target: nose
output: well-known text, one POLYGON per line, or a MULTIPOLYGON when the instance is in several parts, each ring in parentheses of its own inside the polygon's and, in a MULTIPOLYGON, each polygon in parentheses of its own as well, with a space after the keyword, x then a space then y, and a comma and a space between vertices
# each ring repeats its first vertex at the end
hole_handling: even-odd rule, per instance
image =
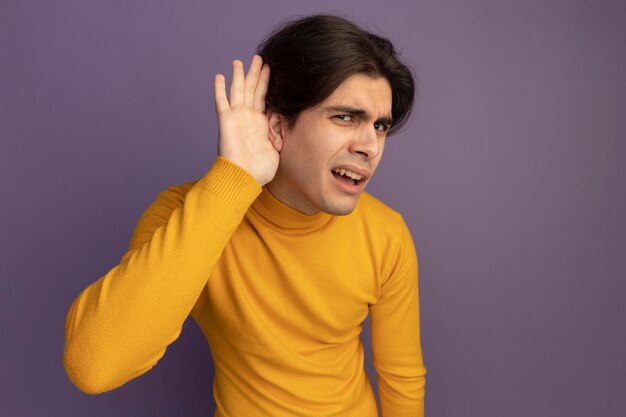
POLYGON ((380 153, 383 139, 379 135, 373 125, 363 126, 357 133, 350 146, 350 151, 362 155, 367 160, 373 159, 380 153))

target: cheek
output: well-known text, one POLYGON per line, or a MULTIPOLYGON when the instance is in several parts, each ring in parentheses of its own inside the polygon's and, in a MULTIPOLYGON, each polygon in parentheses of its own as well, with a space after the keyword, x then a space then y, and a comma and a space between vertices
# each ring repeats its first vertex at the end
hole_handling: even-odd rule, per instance
POLYGON ((319 172, 328 169, 334 157, 341 152, 341 148, 336 145, 346 140, 334 132, 322 128, 313 124, 303 125, 285 143, 281 158, 285 158, 286 164, 294 169, 298 169, 301 173, 305 172, 311 174, 315 173, 316 177, 319 177, 319 172))
POLYGON ((327 166, 329 162, 336 150, 330 147, 328 141, 320 137, 320 140, 308 141, 298 150, 300 158, 305 162, 313 169, 319 169, 327 166))

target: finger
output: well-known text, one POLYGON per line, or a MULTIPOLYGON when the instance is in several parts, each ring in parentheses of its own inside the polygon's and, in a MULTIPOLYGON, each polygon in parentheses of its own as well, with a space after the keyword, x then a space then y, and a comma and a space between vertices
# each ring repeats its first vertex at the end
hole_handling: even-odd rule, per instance
POLYGON ((244 101, 245 105, 249 106, 253 106, 254 102, 254 96, 257 86, 259 79, 259 75, 261 70, 262 62, 262 58, 258 55, 254 55, 251 62, 247 75, 245 79, 244 94, 244 101))
POLYGON ((266 64, 264 64, 260 74, 258 83, 255 91, 254 98, 254 109, 263 112, 265 111, 266 95, 268 87, 270 75, 270 67, 266 64))
POLYGON ((243 62, 239 60, 234 60, 232 65, 233 71, 230 92, 230 104, 231 108, 241 104, 243 104, 244 96, 244 81, 243 62))
POLYGON ((215 107, 218 114, 230 108, 230 106, 226 95, 225 78, 222 74, 216 74, 214 82, 214 91, 215 107))

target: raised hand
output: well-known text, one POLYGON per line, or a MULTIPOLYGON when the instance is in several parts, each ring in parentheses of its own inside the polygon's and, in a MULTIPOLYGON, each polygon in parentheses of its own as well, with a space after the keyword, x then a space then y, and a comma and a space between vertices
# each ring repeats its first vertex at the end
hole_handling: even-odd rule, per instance
POLYGON ((278 167, 279 155, 269 138, 269 130, 268 123, 265 113, 265 98, 269 81, 269 65, 263 65, 261 56, 255 55, 252 60, 248 73, 244 76, 244 66, 240 60, 233 61, 233 72, 230 90, 230 102, 226 95, 225 77, 221 74, 217 74, 215 78, 215 103, 219 127, 218 155, 238 165, 250 173, 261 186, 272 180, 278 167))

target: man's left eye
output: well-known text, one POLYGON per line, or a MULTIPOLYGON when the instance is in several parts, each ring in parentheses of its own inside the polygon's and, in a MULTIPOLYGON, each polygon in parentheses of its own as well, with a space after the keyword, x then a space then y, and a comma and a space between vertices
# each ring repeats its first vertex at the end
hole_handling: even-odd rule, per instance
POLYGON ((381 132, 386 132, 389 128, 389 126, 385 124, 379 123, 375 123, 374 125, 375 129, 381 132))

